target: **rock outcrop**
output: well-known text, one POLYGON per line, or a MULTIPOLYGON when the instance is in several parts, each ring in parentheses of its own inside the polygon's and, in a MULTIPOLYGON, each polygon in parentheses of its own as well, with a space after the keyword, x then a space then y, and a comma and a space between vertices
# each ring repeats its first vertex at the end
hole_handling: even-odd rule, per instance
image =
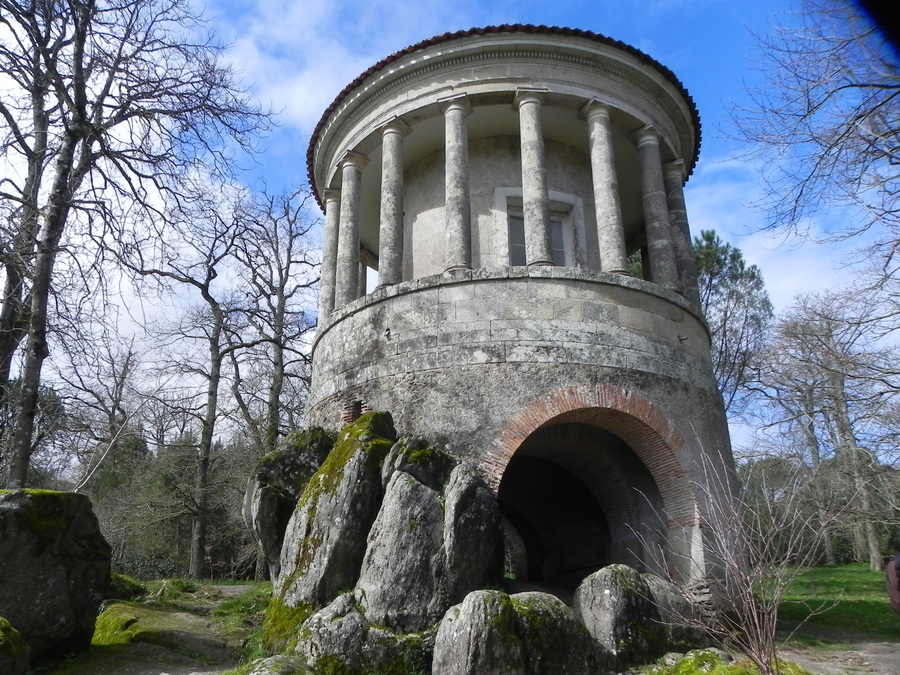
POLYGON ((362 605, 369 620, 405 632, 422 631, 436 624, 449 606, 462 600, 468 592, 482 587, 486 583, 499 581, 501 560, 499 512, 492 493, 470 468, 445 453, 435 449, 397 443, 386 460, 383 475, 386 482, 385 494, 377 518, 369 533, 366 552, 357 586, 362 592, 362 605))
POLYGON ((584 579, 576 591, 574 598, 575 613, 595 639, 613 655, 615 667, 620 668, 633 664, 650 662, 662 655, 666 649, 666 629, 647 583, 637 571, 625 565, 614 564, 603 568, 584 579))
POLYGON ((305 486, 327 457, 335 442, 335 435, 318 428, 314 428, 290 434, 282 443, 280 448, 262 458, 248 482, 243 503, 243 516, 248 528, 258 542, 263 553, 271 579, 276 579, 280 572, 280 556, 287 525, 305 486))
POLYGON ((468 595, 462 603, 448 610, 440 624, 436 638, 431 672, 435 675, 551 675, 562 673, 570 675, 592 675, 602 671, 610 659, 566 605, 554 596, 537 592, 520 593, 510 596, 498 591, 477 591, 468 595))
POLYGON ((342 594, 326 607, 313 615, 305 622, 296 647, 296 653, 304 658, 312 672, 364 673, 368 672, 404 674, 427 671, 431 662, 434 636, 433 631, 417 633, 397 633, 370 623, 361 611, 359 591, 342 594))
POLYGON ((471 591, 499 581, 502 570, 502 535, 499 511, 492 492, 472 468, 422 441, 397 441, 389 413, 366 413, 342 431, 332 451, 308 482, 287 527, 282 551, 280 576, 275 580, 275 596, 265 620, 272 642, 297 653, 313 668, 342 668, 351 673, 376 663, 384 670, 402 672, 429 667, 436 624, 451 605, 461 601, 471 591))
POLYGON ((683 618, 693 615, 694 607, 674 585, 623 565, 610 565, 586 578, 574 594, 574 611, 555 596, 537 592, 508 594, 484 588, 501 583, 503 541, 501 520, 495 496, 471 466, 417 438, 397 440, 389 413, 367 413, 341 431, 332 450, 306 483, 286 530, 273 602, 269 606, 265 625, 268 645, 289 652, 289 658, 253 665, 261 673, 341 673, 345 674, 431 672, 437 675, 499 674, 510 675, 588 675, 652 661, 667 651, 697 644, 697 635, 683 626, 683 618))
POLYGON ((80 494, 31 490, 17 490, 0 494, 0 614, 14 627, 31 650, 31 664, 49 656, 59 656, 89 648, 99 607, 109 583, 111 550, 101 533, 88 496, 80 494))
POLYGON ((355 423, 344 428, 331 452, 306 485, 288 524, 281 556, 281 573, 274 583, 275 594, 286 605, 292 607, 322 607, 341 591, 355 587, 366 548, 366 538, 378 512, 382 498, 381 468, 385 457, 397 438, 390 414, 374 412, 363 416, 355 423))

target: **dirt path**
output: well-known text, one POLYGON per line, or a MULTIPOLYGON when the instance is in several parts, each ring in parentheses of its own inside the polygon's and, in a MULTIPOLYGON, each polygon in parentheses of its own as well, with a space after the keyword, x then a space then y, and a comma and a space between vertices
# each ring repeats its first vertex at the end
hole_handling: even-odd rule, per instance
POLYGON ((42 675, 218 675, 236 666, 235 650, 222 635, 219 627, 210 617, 211 611, 224 601, 239 596, 248 590, 249 586, 218 586, 219 595, 213 603, 191 607, 183 611, 166 612, 167 622, 164 628, 154 627, 138 634, 132 643, 93 647, 89 652, 69 663, 50 670, 42 671, 42 675))
POLYGON ((784 657, 803 666, 815 675, 900 675, 900 644, 873 640, 865 636, 849 633, 810 628, 806 626, 803 630, 805 634, 834 643, 846 645, 850 648, 826 647, 792 648, 781 651, 784 657))

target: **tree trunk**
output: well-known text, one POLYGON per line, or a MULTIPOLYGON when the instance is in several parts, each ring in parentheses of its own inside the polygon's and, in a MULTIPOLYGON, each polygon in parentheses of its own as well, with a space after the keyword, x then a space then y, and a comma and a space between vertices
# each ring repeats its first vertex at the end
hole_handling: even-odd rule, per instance
POLYGON ((220 342, 223 331, 225 317, 221 309, 204 288, 203 294, 212 311, 213 317, 213 326, 209 337, 210 369, 207 387, 207 402, 198 451, 195 485, 195 511, 193 517, 189 576, 198 579, 204 578, 204 568, 209 510, 209 470, 217 410, 218 394, 223 356, 220 342))
MULTIPOLYGON (((819 441, 816 436, 811 412, 814 408, 807 400, 802 429, 809 451, 813 473, 813 490, 817 513, 822 530, 822 541, 827 565, 837 565, 837 560, 831 535, 830 518, 826 504, 830 503, 826 490, 822 487, 820 474, 821 468, 821 461, 819 441)), ((806 391, 807 395, 812 392, 806 391)))
POLYGON ((861 545, 863 557, 867 556, 871 571, 882 571, 883 565, 876 525, 873 521, 873 508, 870 488, 864 472, 863 459, 866 451, 859 446, 853 428, 850 413, 848 408, 844 378, 838 373, 833 373, 831 380, 832 390, 831 394, 836 427, 837 444, 849 464, 853 481, 856 500, 860 507, 862 532, 855 530, 854 535, 858 537, 856 545, 861 545))
POLYGON ((37 412, 42 365, 49 353, 47 341, 48 306, 55 257, 69 211, 70 184, 75 158, 75 151, 78 140, 73 132, 64 138, 56 163, 56 173, 35 256, 29 311, 29 326, 27 336, 26 355, 21 377, 21 392, 18 411, 9 454, 9 468, 7 487, 12 489, 25 487, 32 450, 32 442, 35 417, 37 412))

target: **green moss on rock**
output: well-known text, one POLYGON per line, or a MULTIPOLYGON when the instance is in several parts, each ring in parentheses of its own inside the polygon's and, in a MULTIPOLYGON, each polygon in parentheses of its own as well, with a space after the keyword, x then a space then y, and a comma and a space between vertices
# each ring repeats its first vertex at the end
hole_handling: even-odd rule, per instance
POLYGON ((44 548, 55 543, 65 531, 72 508, 71 503, 74 493, 44 490, 33 490, 29 489, 20 491, 0 490, 0 495, 22 492, 29 497, 26 502, 27 507, 18 511, 18 523, 19 527, 36 535, 40 546, 44 548))
POLYGON ((148 587, 133 578, 116 572, 111 572, 110 586, 106 595, 107 599, 131 600, 145 596, 148 592, 148 587))
POLYGON ((138 607, 129 603, 114 603, 98 616, 91 645, 98 646, 131 643, 138 634, 140 629, 137 625, 140 620, 141 616, 147 617, 152 610, 138 607))
MULTIPOLYGON (((363 415, 355 422, 346 426, 341 432, 336 443, 325 460, 305 486, 295 510, 307 509, 307 523, 314 522, 320 500, 326 495, 334 496, 343 478, 348 463, 358 453, 369 455, 369 461, 364 464, 369 474, 365 478, 374 480, 379 479, 380 466, 388 452, 396 441, 396 435, 390 413, 374 411, 363 415)), ((295 568, 282 586, 289 589, 296 578, 306 573, 321 542, 321 537, 315 534, 306 536, 299 547, 295 568)))
POLYGON ((390 414, 383 412, 371 412, 363 415, 355 422, 345 427, 341 432, 335 445, 319 469, 310 480, 303 492, 297 505, 298 509, 311 502, 317 502, 322 494, 334 495, 350 459, 358 452, 375 455, 378 462, 370 462, 369 466, 376 476, 381 461, 396 441, 396 434, 390 414))
POLYGON ((453 470, 459 464, 459 460, 443 450, 416 442, 401 441, 393 449, 386 459, 386 471, 402 471, 409 474, 421 483, 434 490, 441 492, 448 481, 453 470))
MULTIPOLYGON (((715 651, 704 649, 688 652, 684 657, 674 664, 669 666, 657 666, 648 671, 649 675, 760 675, 758 667, 748 659, 741 659, 728 663, 715 651)), ((779 670, 782 675, 811 675, 808 671, 797 664, 779 659, 779 670)))
POLYGON ((331 451, 335 443, 338 434, 316 427, 293 432, 284 439, 278 449, 261 458, 255 472, 259 481, 276 489, 285 492, 286 496, 295 495, 301 492, 311 477, 331 451))
POLYGON ((264 647, 270 654, 283 653, 289 650, 295 643, 302 629, 302 625, 318 608, 310 604, 303 604, 298 607, 290 607, 278 598, 273 598, 267 608, 263 625, 263 635, 262 642, 264 647))
POLYGON ((0 616, 0 671, 17 675, 24 672, 27 666, 30 654, 30 649, 13 626, 4 618, 0 616))

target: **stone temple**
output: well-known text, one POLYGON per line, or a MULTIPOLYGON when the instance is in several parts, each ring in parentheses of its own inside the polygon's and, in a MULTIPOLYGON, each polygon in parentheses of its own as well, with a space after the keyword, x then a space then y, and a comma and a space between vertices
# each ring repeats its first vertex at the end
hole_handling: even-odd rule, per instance
POLYGON ((335 429, 367 410, 390 410, 401 435, 425 437, 476 465, 496 494, 506 529, 507 563, 519 579, 573 588, 585 575, 613 562, 657 572, 663 566, 686 582, 710 572, 701 528, 707 470, 732 467, 727 424, 712 369, 709 334, 701 312, 682 187, 699 157, 700 122, 693 100, 670 70, 635 48, 590 32, 539 26, 509 25, 441 35, 411 46, 375 64, 346 87, 326 111, 311 138, 307 167, 325 218, 323 266, 307 423, 335 429), (640 260, 641 278, 628 272, 640 260))

